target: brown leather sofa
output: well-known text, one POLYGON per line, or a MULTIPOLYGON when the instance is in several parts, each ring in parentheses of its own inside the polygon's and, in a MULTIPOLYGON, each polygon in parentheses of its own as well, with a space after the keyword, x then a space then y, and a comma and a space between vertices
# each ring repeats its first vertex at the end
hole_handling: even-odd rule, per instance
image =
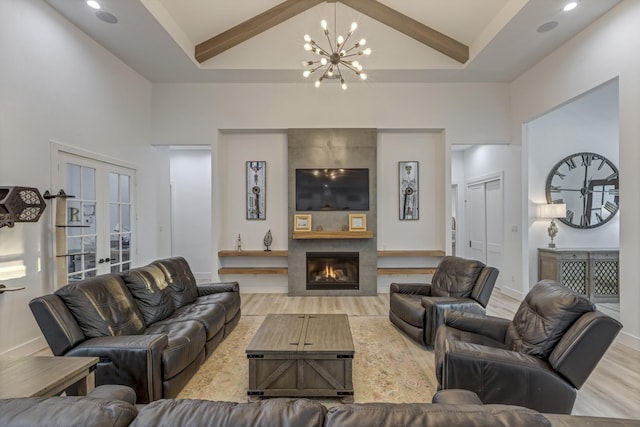
POLYGON ((556 282, 545 280, 536 284, 527 295, 511 320, 459 312, 447 312, 444 325, 438 329, 434 350, 437 381, 440 389, 462 389, 474 391, 484 403, 518 405, 549 413, 571 413, 578 390, 585 382, 622 327, 618 321, 598 311, 592 302, 556 282))
POLYGON ((433 345, 437 329, 443 322, 445 311, 450 310, 466 311, 473 313, 484 314, 495 284, 499 272, 497 268, 487 266, 479 261, 450 256, 446 256, 441 260, 430 284, 422 283, 391 283, 390 288, 390 303, 389 320, 416 342, 429 346, 433 345))
POLYGON ((629 420, 598 417, 582 417, 567 415, 544 414, 525 408, 506 405, 483 405, 475 394, 459 390, 446 390, 435 395, 432 404, 407 403, 403 404, 379 403, 365 403, 334 406, 328 409, 320 403, 305 399, 274 398, 251 403, 219 402, 185 399, 175 400, 169 399, 156 401, 146 405, 134 405, 135 394, 127 387, 107 386, 98 388, 88 397, 25 398, 0 400, 0 424, 4 427, 54 427, 58 426, 73 427, 149 427, 205 427, 360 427, 365 426, 388 427, 418 426, 425 427, 518 427, 522 426, 529 427, 636 427, 640 426, 640 420, 629 420))
POLYGON ((133 387, 140 403, 176 396, 204 361, 237 324, 241 316, 239 287, 237 282, 209 284, 198 286, 186 260, 180 256, 156 261, 148 265, 119 274, 102 275, 64 286, 52 294, 33 299, 29 305, 54 355, 59 356, 94 356, 100 359, 95 373, 96 384, 119 384, 133 387))

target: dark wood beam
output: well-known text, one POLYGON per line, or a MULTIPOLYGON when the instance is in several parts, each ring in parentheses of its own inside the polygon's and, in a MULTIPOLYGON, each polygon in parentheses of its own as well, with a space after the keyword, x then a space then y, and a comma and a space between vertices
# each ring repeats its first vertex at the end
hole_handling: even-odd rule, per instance
POLYGON ((465 45, 381 3, 375 0, 337 0, 347 6, 400 32, 442 53, 463 64, 467 62, 469 58, 469 48, 465 45))
POLYGON ((324 2, 326 0, 287 0, 278 5, 232 28, 209 39, 197 45, 195 49, 195 59, 201 63, 285 21, 315 6, 324 2))

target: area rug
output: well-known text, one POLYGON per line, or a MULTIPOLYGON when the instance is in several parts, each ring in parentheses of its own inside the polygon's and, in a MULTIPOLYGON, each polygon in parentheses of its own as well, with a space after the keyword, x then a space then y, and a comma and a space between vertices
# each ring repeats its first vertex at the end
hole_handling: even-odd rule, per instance
MULTIPOLYGON (((405 337, 391 324, 386 316, 350 316, 349 321, 356 351, 353 364, 354 402, 390 402, 394 403, 411 402, 429 402, 436 389, 433 367, 433 352, 417 345, 405 337)), ((244 351, 264 319, 264 316, 243 316, 238 325, 214 352, 180 393, 177 398, 185 398, 242 402, 247 402, 248 372, 248 362, 244 351)), ((318 398, 317 400, 328 406, 339 403, 338 399, 318 398)))

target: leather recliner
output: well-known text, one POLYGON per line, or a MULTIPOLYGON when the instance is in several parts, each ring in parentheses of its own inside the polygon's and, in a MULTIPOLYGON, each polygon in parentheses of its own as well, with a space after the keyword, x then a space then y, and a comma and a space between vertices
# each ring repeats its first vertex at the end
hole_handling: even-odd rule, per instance
POLYGON ((439 389, 464 389, 475 392, 483 403, 518 405, 547 413, 570 414, 578 391, 585 382, 622 327, 618 321, 598 311, 592 302, 554 281, 544 280, 537 283, 526 296, 511 321, 500 318, 456 312, 446 312, 444 323, 437 332, 434 349, 436 375, 439 389))
POLYGON ((429 346, 433 344, 437 328, 443 323, 445 310, 465 311, 480 314, 484 314, 496 281, 499 272, 497 268, 487 266, 480 261, 470 260, 452 256, 446 256, 440 262, 430 284, 422 283, 391 283, 390 288, 390 303, 389 320, 416 342, 429 346))

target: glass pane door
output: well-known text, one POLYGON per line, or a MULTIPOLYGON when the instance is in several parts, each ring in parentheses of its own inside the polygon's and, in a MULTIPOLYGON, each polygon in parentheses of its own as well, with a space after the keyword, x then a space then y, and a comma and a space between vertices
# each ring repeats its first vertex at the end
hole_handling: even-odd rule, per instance
MULTIPOLYGON (((64 203, 64 218, 60 218, 56 226, 58 230, 64 229, 64 233, 56 233, 57 242, 63 241, 66 245, 64 253, 56 253, 57 257, 65 261, 57 263, 58 273, 58 286, 77 281, 105 273, 116 273, 129 270, 133 262, 135 232, 133 221, 135 217, 134 204, 135 170, 97 160, 61 152, 59 168, 61 174, 59 182, 64 183, 64 190, 69 198, 57 198, 55 203, 64 203)), ((63 252, 58 247, 57 252, 63 252)))
POLYGON ((131 189, 130 184, 131 180, 129 175, 109 172, 109 200, 110 222, 110 268, 112 273, 122 272, 130 269, 131 259, 130 254, 131 236, 132 238, 131 227, 131 189))
POLYGON ((69 283, 95 276, 97 271, 96 260, 97 227, 96 206, 96 168, 70 163, 66 163, 67 177, 67 194, 72 197, 65 200, 59 200, 58 204, 66 202, 66 219, 65 223, 67 244, 67 274, 69 283))

